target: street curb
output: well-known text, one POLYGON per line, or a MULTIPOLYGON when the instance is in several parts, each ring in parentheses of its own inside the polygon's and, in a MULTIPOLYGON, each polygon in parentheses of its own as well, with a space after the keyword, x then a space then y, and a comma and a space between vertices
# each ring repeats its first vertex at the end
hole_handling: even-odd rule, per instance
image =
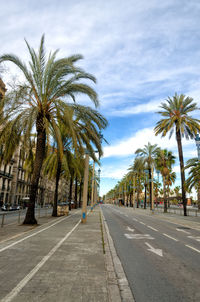
POLYGON ((105 247, 105 258, 106 268, 108 275, 108 286, 109 298, 109 302, 135 302, 130 287, 119 258, 117 255, 114 245, 113 241, 110 234, 105 218, 101 208, 101 213, 103 224, 103 228, 105 247))

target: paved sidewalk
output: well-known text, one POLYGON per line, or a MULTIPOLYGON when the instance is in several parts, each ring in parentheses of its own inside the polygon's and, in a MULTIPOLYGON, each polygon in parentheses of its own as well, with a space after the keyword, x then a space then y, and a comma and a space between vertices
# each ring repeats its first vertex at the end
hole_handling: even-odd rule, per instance
MULTIPOLYGON (((86 224, 80 224, 80 210, 73 210, 67 219, 61 218, 45 218, 48 223, 33 229, 25 234, 21 234, 15 239, 0 243, 0 248, 10 244, 44 228, 62 219, 62 221, 42 232, 8 249, 3 251, 0 256, 3 256, 3 261, 0 265, 3 269, 3 279, 0 275, 2 281, 0 285, 0 302, 52 302, 108 302, 121 301, 120 293, 114 270, 111 279, 107 267, 113 263, 109 255, 104 253, 103 244, 106 234, 102 234, 100 207, 98 206, 88 215, 86 224), (22 271, 14 276, 12 271, 15 264, 18 270, 22 271), (8 275, 6 277, 6 261, 11 261, 8 271, 8 275), (28 257, 33 260, 33 265, 30 261, 28 257), (24 252, 24 261, 20 263, 23 257, 24 252), (12 258, 14 254, 16 259, 12 258), (28 256, 29 246, 30 251, 28 256)), ((25 226, 21 226, 24 232, 25 226)))

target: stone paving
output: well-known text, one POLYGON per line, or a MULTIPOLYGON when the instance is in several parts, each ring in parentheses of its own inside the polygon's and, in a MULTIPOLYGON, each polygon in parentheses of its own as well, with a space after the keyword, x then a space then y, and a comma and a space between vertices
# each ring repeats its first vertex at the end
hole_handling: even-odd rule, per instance
MULTIPOLYGON (((96 207, 93 212, 88 215, 86 224, 78 224, 80 217, 80 210, 73 210, 67 218, 53 218, 47 217, 40 221, 41 226, 33 229, 25 226, 10 226, 10 237, 19 236, 5 242, 6 235, 2 241, 0 236, 0 248, 8 245, 52 224, 60 219, 64 219, 61 222, 50 228, 7 249, 0 253, 1 280, 0 287, 0 302, 48 302, 54 301, 59 302, 80 302, 108 302, 121 301, 121 299, 116 279, 114 283, 109 284, 108 272, 106 266, 106 258, 111 256, 103 254, 102 233, 100 214, 100 208, 96 207), (56 251, 45 261, 45 257, 49 254, 65 235, 69 233, 74 226, 74 230, 62 243, 56 251), (46 261, 42 266, 37 270, 37 264, 46 261), (17 235, 16 229, 20 230, 17 235), (28 276, 33 272, 32 277, 28 276), (113 284, 115 284, 115 288, 113 290, 113 284)), ((2 228, 0 235, 4 232, 8 232, 8 229, 2 228)))

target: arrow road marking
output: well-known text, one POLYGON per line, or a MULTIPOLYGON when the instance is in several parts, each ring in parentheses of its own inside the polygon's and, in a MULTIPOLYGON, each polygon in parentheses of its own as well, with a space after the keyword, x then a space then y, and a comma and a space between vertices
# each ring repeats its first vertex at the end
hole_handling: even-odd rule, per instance
POLYGON ((130 228, 131 227, 127 227, 126 230, 132 232, 134 232, 134 229, 130 228))
POLYGON ((152 247, 149 243, 145 242, 145 244, 149 247, 148 251, 150 251, 156 254, 161 257, 163 257, 163 253, 162 249, 156 249, 152 247))
POLYGON ((148 234, 124 234, 124 236, 128 239, 155 239, 153 237, 148 234))
POLYGON ((189 234, 191 233, 184 230, 176 228, 177 231, 179 231, 183 232, 187 234, 189 234))

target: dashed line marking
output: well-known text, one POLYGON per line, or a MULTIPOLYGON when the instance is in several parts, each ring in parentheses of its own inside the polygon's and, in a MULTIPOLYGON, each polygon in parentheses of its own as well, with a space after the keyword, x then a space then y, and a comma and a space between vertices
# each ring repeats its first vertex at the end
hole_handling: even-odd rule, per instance
POLYGON ((167 234, 163 233, 163 235, 175 241, 179 241, 179 240, 167 234))
POLYGON ((135 221, 139 221, 135 218, 131 218, 135 221))
POLYGON ((190 232, 180 229, 176 228, 177 231, 179 231, 183 232, 187 234, 190 234, 190 232))
POLYGON ((146 224, 142 222, 138 222, 141 224, 146 225, 146 224))
POLYGON ((158 230, 152 227, 147 225, 147 227, 153 230, 158 232, 158 230))
POLYGON ((199 253, 200 253, 200 250, 197 249, 189 245, 184 245, 195 251, 199 253))

